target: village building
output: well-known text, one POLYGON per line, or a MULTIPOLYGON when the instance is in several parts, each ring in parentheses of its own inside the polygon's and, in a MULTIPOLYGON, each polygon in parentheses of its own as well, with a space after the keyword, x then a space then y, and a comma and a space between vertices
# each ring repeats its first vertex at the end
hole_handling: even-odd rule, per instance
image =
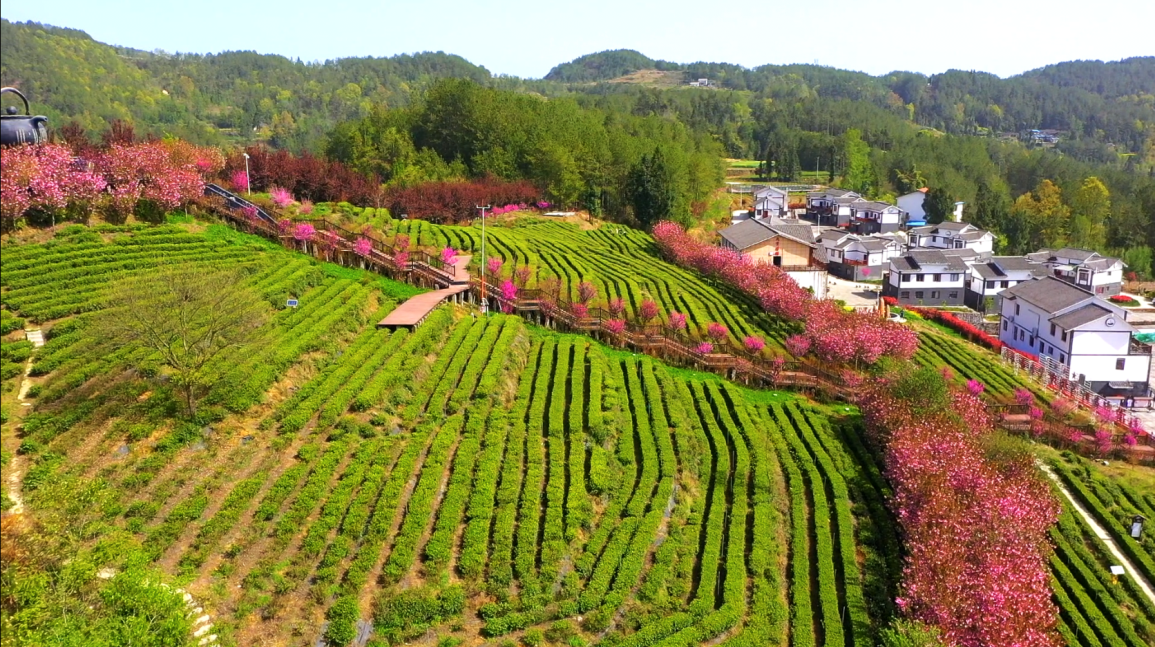
MULTIPOLYGON (((901 305, 928 306, 962 306, 969 270, 964 254, 931 249, 911 251, 890 260, 883 284, 883 295, 895 298, 901 305)), ((956 250, 956 252, 969 252, 973 256, 974 252, 970 250, 956 250)))
POLYGON ((1116 258, 1106 257, 1089 250, 1068 247, 1056 250, 1044 249, 1026 256, 1028 260, 1044 266, 1050 274, 1062 280, 1091 291, 1098 296, 1106 297, 1120 293, 1122 289, 1123 273, 1126 266, 1122 261, 1116 258))
POLYGON ((876 235, 864 236, 837 229, 829 229, 821 233, 818 243, 825 248, 828 272, 843 279, 854 281, 881 279, 891 259, 904 254, 904 243, 893 235, 876 235))
POLYGON ((965 302, 967 306, 980 312, 999 312, 998 297, 1003 290, 1027 281, 1043 278, 1047 275, 1047 270, 1040 265, 1020 256, 993 256, 983 260, 977 259, 970 264, 971 271, 966 291, 965 302))
POLYGON ((928 189, 924 187, 915 191, 899 196, 896 201, 898 207, 907 213, 907 224, 911 226, 920 226, 926 224, 926 216, 924 204, 928 189))
POLYGON ((789 196, 785 190, 772 186, 766 186, 754 190, 754 218, 781 217, 788 215, 789 211, 789 196))
POLYGON ((1151 347, 1135 339, 1136 329, 1128 322, 1126 310, 1096 296, 1092 291, 1052 276, 1040 280, 1028 281, 1002 291, 1000 340, 1012 348, 1040 357, 1040 361, 1052 371, 1082 384, 1091 391, 1106 398, 1119 399, 1137 397, 1142 399, 1151 395, 1148 380, 1151 358, 1151 347))
POLYGON ((918 249, 970 249, 980 254, 990 254, 993 250, 995 237, 993 233, 979 228, 969 223, 953 222, 944 222, 939 224, 916 227, 909 230, 909 246, 912 251, 918 249))
POLYGON ((722 246, 739 252, 756 263, 766 263, 783 269, 800 285, 811 290, 817 298, 826 298, 827 272, 825 249, 817 243, 813 227, 795 220, 785 220, 777 218, 753 219, 740 222, 725 229, 720 232, 722 246))

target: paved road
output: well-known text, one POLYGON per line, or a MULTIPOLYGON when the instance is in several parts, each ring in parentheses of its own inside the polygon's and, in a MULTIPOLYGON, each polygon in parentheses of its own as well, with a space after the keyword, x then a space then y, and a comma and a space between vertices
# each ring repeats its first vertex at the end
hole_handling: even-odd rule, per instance
POLYGON ((878 301, 878 292, 882 286, 876 285, 852 282, 830 275, 828 279, 828 298, 843 300, 847 305, 856 306, 875 306, 878 301))

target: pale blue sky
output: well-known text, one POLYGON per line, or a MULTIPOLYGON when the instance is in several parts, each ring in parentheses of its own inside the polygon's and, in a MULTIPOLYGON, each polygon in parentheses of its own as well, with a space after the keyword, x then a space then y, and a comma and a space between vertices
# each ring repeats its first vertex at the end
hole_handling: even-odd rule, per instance
POLYGON ((496 73, 539 78, 557 63, 604 49, 634 48, 651 57, 681 62, 710 61, 735 63, 751 67, 768 63, 814 63, 881 74, 899 69, 933 73, 953 68, 983 70, 1006 76, 1052 63, 1076 59, 1115 60, 1132 56, 1155 55, 1155 0, 981 0, 927 1, 861 0, 720 2, 599 0, 556 1, 400 0, 200 0, 192 3, 175 0, 11 0, 4 2, 0 15, 15 22, 28 20, 85 30, 99 41, 142 49, 205 53, 229 50, 253 50, 309 60, 441 50, 459 55, 496 73))

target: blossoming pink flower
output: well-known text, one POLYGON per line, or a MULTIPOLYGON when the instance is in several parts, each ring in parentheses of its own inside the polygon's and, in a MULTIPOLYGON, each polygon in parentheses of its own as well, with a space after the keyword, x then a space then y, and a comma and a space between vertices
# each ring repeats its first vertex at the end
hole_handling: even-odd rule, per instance
POLYGON ((756 354, 762 351, 765 345, 764 340, 759 337, 753 336, 748 336, 743 339, 743 344, 747 351, 756 354))
POLYGON ((1016 403, 1022 405, 1028 405, 1034 403, 1034 396, 1029 389, 1020 387, 1015 389, 1014 396, 1016 403))
POLYGON ((233 187, 236 191, 245 192, 249 190, 249 185, 248 174, 242 170, 237 170, 232 173, 230 180, 233 187))
POLYGON ((668 320, 668 325, 672 330, 679 331, 685 330, 687 326, 687 318, 685 314, 676 311, 670 313, 668 320))
POLYGON ((271 201, 277 206, 282 208, 292 204, 293 200, 292 194, 286 189, 279 187, 274 187, 269 190, 271 201))
POLYGON ((787 351, 792 355, 796 357, 801 357, 806 355, 810 349, 810 342, 806 337, 799 335, 794 335, 784 339, 784 345, 787 351))
POLYGON ((621 316, 625 309, 624 301, 620 297, 616 297, 609 300, 607 304, 607 308, 612 317, 617 317, 621 316))
POLYGON ((707 335, 717 343, 720 343, 724 341, 728 338, 729 332, 727 327, 718 323, 709 323, 707 326, 707 335))
POLYGON ((501 288, 502 297, 507 300, 516 300, 518 293, 518 286, 508 279, 501 284, 501 288))
POLYGON ((572 311, 573 315, 580 319, 585 319, 588 315, 588 306, 581 302, 572 304, 572 311))
POLYGON ((488 273, 494 276, 495 278, 500 276, 503 265, 503 260, 498 257, 489 257, 487 259, 486 266, 488 273))
POLYGON ((966 386, 967 391, 976 396, 981 395, 985 390, 985 385, 974 379, 967 379, 966 386))
POLYGON ((308 215, 312 214, 314 208, 314 204, 308 200, 302 200, 298 208, 298 212, 302 215, 308 215))
POLYGON ((587 304, 597 296, 597 288, 591 283, 587 281, 582 281, 577 285, 578 293, 578 299, 582 304, 587 304))
POLYGON ((614 335, 620 335, 625 329, 625 321, 618 319, 611 319, 604 322, 604 326, 607 331, 614 335))
POLYGON ((354 244, 354 252, 361 256, 368 256, 372 253, 373 247, 372 242, 367 238, 363 237, 359 237, 354 244))
POLYGON ((293 234, 294 239, 301 241, 309 241, 313 239, 316 233, 316 231, 313 225, 308 223, 298 223, 294 229, 293 234))
POLYGON ((659 309, 657 304, 653 300, 645 299, 640 304, 638 313, 643 322, 644 323, 648 323, 654 319, 659 315, 659 309))
POLYGON ((441 252, 441 259, 443 263, 450 265, 454 264, 458 261, 457 250, 456 250, 450 246, 444 247, 441 252))
POLYGON ((714 346, 709 342, 701 342, 696 346, 695 351, 700 354, 709 354, 714 352, 714 346))

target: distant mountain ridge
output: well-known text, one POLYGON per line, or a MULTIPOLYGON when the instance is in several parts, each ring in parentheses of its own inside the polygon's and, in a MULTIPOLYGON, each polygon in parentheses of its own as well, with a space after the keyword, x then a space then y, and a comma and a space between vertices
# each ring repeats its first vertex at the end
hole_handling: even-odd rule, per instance
MULTIPOLYGON (((728 63, 677 63, 654 59, 628 48, 593 53, 556 66, 541 81, 497 76, 461 57, 441 52, 374 58, 346 58, 306 64, 278 55, 239 52, 170 55, 102 44, 80 30, 0 19, 0 82, 24 88, 38 110, 58 125, 74 120, 93 132, 105 131, 113 120, 131 121, 141 133, 172 134, 200 143, 258 140, 292 150, 317 149, 336 123, 366 116, 375 106, 401 107, 442 78, 467 78, 483 85, 555 96, 572 93, 606 93, 601 84, 647 69, 664 71, 668 92, 672 73, 681 72, 684 79, 708 78, 714 88, 751 92, 763 98, 797 100, 813 97, 834 101, 862 101, 903 116, 920 125, 958 134, 1017 132, 1040 127, 1075 133, 1096 143, 1084 155, 1107 161, 1114 153, 1105 144, 1140 153, 1155 126, 1155 57, 1137 57, 1114 62, 1074 61, 1047 66, 1005 79, 983 72, 952 70, 931 76, 899 71, 880 76, 815 65, 766 65, 750 68, 728 63)), ((632 90, 619 83, 616 92, 632 90)))

